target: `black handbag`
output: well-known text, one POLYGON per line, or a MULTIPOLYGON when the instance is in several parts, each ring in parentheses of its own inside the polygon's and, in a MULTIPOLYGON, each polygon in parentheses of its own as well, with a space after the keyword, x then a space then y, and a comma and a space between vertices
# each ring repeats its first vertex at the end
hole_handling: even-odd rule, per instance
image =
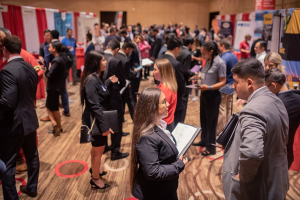
POLYGON ((238 123, 238 115, 234 114, 232 114, 232 115, 227 123, 221 132, 216 141, 216 142, 220 144, 225 148, 231 136, 235 130, 236 127, 238 123))
POLYGON ((80 139, 80 143, 89 143, 94 141, 94 139, 92 137, 92 129, 95 123, 96 118, 95 119, 95 116, 92 124, 90 129, 87 125, 83 125, 82 123, 81 128, 80 139))
POLYGON ((103 111, 104 114, 107 122, 108 122, 109 127, 111 128, 113 132, 116 132, 114 133, 121 131, 119 130, 118 121, 118 114, 117 110, 112 110, 110 111, 103 111))

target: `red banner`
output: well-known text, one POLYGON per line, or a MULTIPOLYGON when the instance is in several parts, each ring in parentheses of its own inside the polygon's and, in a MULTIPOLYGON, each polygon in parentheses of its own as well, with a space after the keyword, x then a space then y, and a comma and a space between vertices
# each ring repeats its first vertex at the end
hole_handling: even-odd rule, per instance
POLYGON ((274 10, 275 8, 275 0, 255 0, 255 10, 274 10))

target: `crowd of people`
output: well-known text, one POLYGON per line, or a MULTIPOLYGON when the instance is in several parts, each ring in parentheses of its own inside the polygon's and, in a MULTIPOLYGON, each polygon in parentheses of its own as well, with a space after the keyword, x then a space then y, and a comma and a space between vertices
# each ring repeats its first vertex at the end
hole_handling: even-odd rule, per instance
MULTIPOLYGON (((183 23, 165 26, 154 25, 149 27, 142 27, 139 23, 135 26, 122 26, 118 30, 115 24, 104 24, 94 24, 94 29, 86 33, 86 44, 85 61, 83 71, 77 69, 75 50, 77 46, 72 29, 67 29, 66 37, 59 42, 59 32, 55 30, 44 30, 45 43, 40 46, 39 62, 47 79, 46 117, 39 119, 44 122, 50 122, 54 130, 48 131, 58 138, 63 130, 59 108, 63 106, 62 116, 71 117, 67 87, 69 71, 72 71, 73 86, 80 83, 80 91, 81 103, 84 108, 82 116, 82 124, 90 128, 92 136, 91 149, 91 186, 98 189, 105 189, 110 186, 100 178, 109 172, 101 170, 101 156, 111 150, 111 160, 115 161, 130 156, 130 182, 133 196, 139 199, 178 199, 177 192, 179 174, 183 171, 188 159, 182 156, 178 157, 178 152, 172 132, 178 123, 184 123, 191 90, 185 86, 195 84, 196 102, 200 90, 200 108, 201 140, 192 145, 206 147, 201 154, 205 156, 216 154, 216 138, 230 118, 232 95, 221 93, 220 89, 227 85, 234 88, 237 94, 239 104, 245 105, 239 114, 239 122, 225 150, 222 176, 225 199, 284 199, 289 187, 288 170, 293 160, 293 145, 295 133, 300 124, 300 96, 288 89, 285 73, 280 54, 273 52, 267 53, 266 42, 259 40, 252 44, 257 57, 252 58, 249 42, 252 37, 248 34, 240 45, 241 61, 232 53, 232 43, 230 38, 223 38, 210 31, 196 27, 193 33, 183 23), (131 153, 120 151, 122 137, 130 135, 122 130, 126 103, 134 125, 132 133, 131 153), (116 110, 118 114, 117 119, 118 132, 113 131, 103 113, 116 110), (150 71, 153 71, 153 77, 157 87, 140 90, 140 81, 149 79, 150 71), (151 59, 153 63, 142 67, 142 59, 151 59), (198 71, 191 70, 196 66, 200 66, 198 71), (108 134, 112 145, 108 146, 108 134), (61 105, 58 101, 61 95, 61 105)), ((39 126, 35 108, 35 99, 38 82, 38 74, 34 64, 26 61, 22 54, 22 41, 16 36, 12 36, 8 29, 0 28, 0 39, 1 53, 7 60, 0 73, 0 169, 4 199, 18 199, 15 183, 16 163, 22 149, 26 160, 21 171, 28 170, 28 184, 19 188, 22 192, 32 197, 37 196, 39 165, 36 130, 39 126)))

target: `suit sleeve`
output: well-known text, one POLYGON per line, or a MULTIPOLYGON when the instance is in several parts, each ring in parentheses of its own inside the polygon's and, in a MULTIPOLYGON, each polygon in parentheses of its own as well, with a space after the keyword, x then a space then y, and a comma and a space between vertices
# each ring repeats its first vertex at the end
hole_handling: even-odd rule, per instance
POLYGON ((241 137, 242 142, 240 146, 240 155, 239 159, 240 163, 240 170, 239 172, 240 176, 240 180, 247 183, 252 181, 257 173, 259 167, 264 157, 264 140, 266 132, 266 120, 257 112, 252 109, 248 111, 240 114, 240 120, 242 128, 241 133, 241 137))
POLYGON ((126 85, 125 74, 122 64, 122 63, 119 59, 115 59, 110 62, 111 66, 110 65, 109 70, 112 71, 108 74, 113 75, 115 75, 118 79, 120 87, 121 88, 122 88, 126 85))
POLYGON ((188 79, 193 76, 195 75, 195 73, 190 71, 191 67, 191 54, 190 54, 186 56, 183 61, 183 65, 184 75, 186 78, 187 79, 188 79))
POLYGON ((154 42, 152 53, 153 51, 153 57, 156 58, 158 57, 158 54, 160 50, 161 46, 161 39, 157 38, 155 41, 155 44, 154 42))
POLYGON ((53 60, 51 64, 51 66, 50 70, 47 70, 45 74, 47 78, 53 78, 55 79, 57 74, 59 70, 58 68, 59 66, 58 67, 58 62, 54 60, 53 60))
POLYGON ((175 71, 175 73, 178 85, 178 91, 176 91, 180 94, 184 95, 185 88, 185 84, 184 75, 183 68, 181 63, 179 63, 175 71))
POLYGON ((91 80, 87 82, 85 87, 86 97, 87 100, 91 106, 91 108, 92 112, 96 119, 99 123, 100 124, 100 128, 102 132, 103 133, 109 130, 109 126, 107 122, 103 112, 104 110, 102 106, 101 107, 101 102, 105 101, 104 100, 99 94, 98 90, 101 90, 97 88, 97 82, 92 80, 91 80))
POLYGON ((7 70, 2 70, 0 74, 0 94, 1 92, 0 99, 0 110, 3 111, 12 110, 16 107, 17 103, 18 88, 17 83, 12 73, 7 70))
POLYGON ((178 159, 176 162, 168 164, 163 165, 159 163, 158 152, 159 154, 159 148, 156 141, 152 138, 146 135, 145 135, 141 137, 136 145, 137 156, 138 156, 140 163, 141 166, 145 176, 147 179, 155 181, 168 180, 172 179, 178 176, 183 170, 185 166, 182 160, 178 159))

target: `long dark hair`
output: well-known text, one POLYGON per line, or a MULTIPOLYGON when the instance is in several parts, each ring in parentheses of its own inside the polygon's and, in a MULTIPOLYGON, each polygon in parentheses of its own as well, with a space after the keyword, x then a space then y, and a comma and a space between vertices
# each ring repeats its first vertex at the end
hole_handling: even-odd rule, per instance
POLYGON ((134 124, 132 138, 131 158, 130 171, 130 185, 132 190, 133 186, 133 185, 136 173, 138 169, 138 163, 136 149, 136 145, 138 141, 143 134, 150 129, 154 127, 157 117, 158 108, 159 104, 159 100, 161 95, 161 90, 157 88, 147 88, 143 90, 139 96, 136 106, 135 105, 134 120, 133 119, 134 124))
POLYGON ((206 41, 203 45, 202 47, 206 50, 209 51, 213 50, 211 62, 210 60, 210 67, 208 68, 211 68, 215 56, 220 55, 220 54, 217 43, 213 41, 206 41))
MULTIPOLYGON (((81 99, 81 103, 83 106, 84 102, 84 90, 83 92, 88 76, 96 72, 97 73, 100 69, 100 64, 103 58, 103 56, 99 51, 93 50, 88 53, 85 59, 84 68, 83 73, 81 79, 80 91, 81 99)), ((103 83, 103 72, 101 72, 100 77, 103 83)))
POLYGON ((58 41, 52 41, 51 44, 54 49, 55 47, 55 49, 58 53, 59 54, 63 52, 65 52, 68 50, 66 49, 67 47, 60 42, 58 41))

